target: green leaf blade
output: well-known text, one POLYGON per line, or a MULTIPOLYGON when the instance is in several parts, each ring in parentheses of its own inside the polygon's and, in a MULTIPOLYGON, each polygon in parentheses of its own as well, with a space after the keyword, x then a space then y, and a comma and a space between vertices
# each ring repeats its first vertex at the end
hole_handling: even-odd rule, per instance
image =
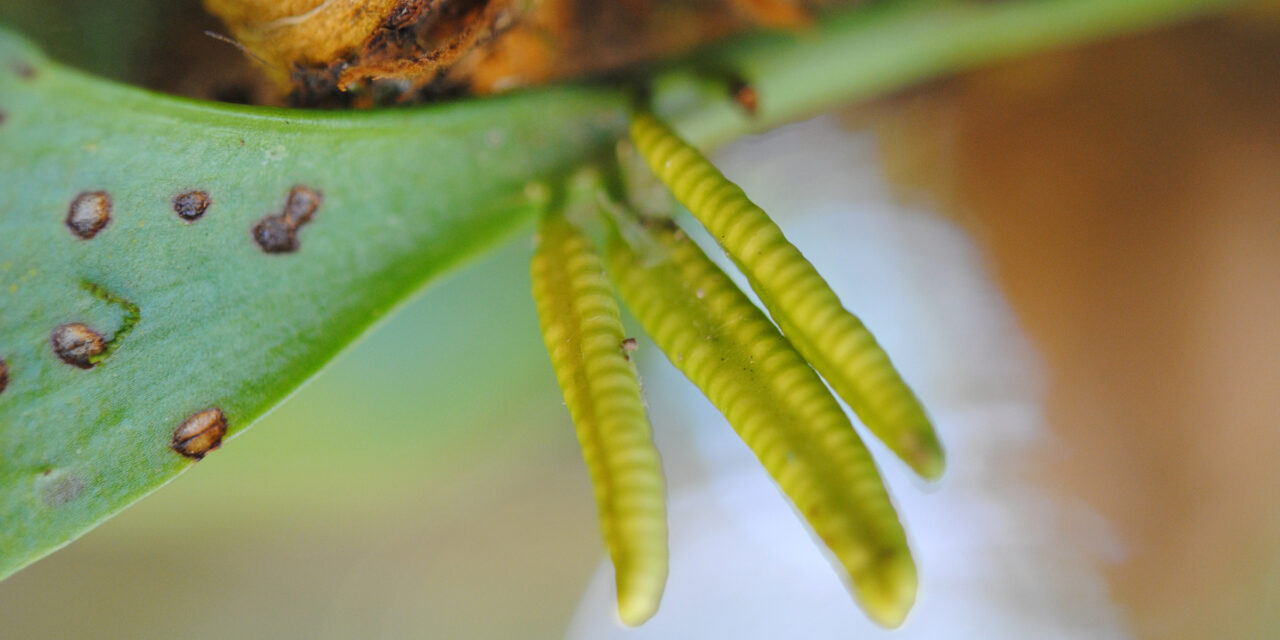
POLYGON ((233 436, 292 392, 392 307, 425 282, 526 224, 536 209, 522 194, 527 180, 564 172, 612 145, 623 125, 623 100, 613 91, 570 89, 414 111, 350 115, 215 106, 160 96, 88 78, 49 63, 10 36, 0 36, 0 112, 0 324, 0 357, 7 361, 10 380, 0 403, 0 578, 62 544, 166 482, 192 463, 169 448, 172 433, 188 416, 212 406, 223 410, 233 436), (85 291, 86 282, 138 305, 141 319, 110 355, 88 371, 60 361, 49 344, 50 331, 63 323, 82 322, 109 339, 124 324, 126 311, 85 291), (269 255, 255 243, 250 230, 263 217, 280 213, 294 185, 305 185, 323 193, 315 218, 299 229, 297 251, 269 255), (82 240, 63 223, 73 200, 85 191, 106 191, 111 197, 110 220, 95 236, 82 240), (172 198, 195 188, 209 193, 211 204, 202 218, 187 223, 173 211, 172 198))

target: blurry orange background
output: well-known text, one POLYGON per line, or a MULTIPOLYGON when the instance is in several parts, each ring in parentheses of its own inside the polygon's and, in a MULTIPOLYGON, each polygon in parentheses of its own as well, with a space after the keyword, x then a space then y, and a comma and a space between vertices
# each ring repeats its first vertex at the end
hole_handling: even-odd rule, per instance
POLYGON ((1262 7, 1241 14, 1014 63, 930 86, 874 107, 870 119, 883 137, 886 166, 908 198, 922 197, 960 220, 985 253, 997 280, 1048 367, 1048 419, 1066 452, 1042 481, 1063 491, 1079 493, 1119 528, 1130 556, 1108 575, 1137 632, 1156 638, 1272 638, 1280 627, 1280 405, 1280 20, 1262 7))

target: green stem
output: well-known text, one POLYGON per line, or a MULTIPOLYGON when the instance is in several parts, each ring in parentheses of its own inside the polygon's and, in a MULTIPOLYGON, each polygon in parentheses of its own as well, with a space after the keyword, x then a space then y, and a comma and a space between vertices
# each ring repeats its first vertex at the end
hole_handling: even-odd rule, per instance
POLYGON ((659 77, 655 84, 654 111, 677 128, 683 137, 704 147, 718 145, 744 133, 755 132, 816 114, 842 104, 890 94, 923 81, 1046 50, 1160 26, 1244 4, 1241 0, 1030 0, 1018 2, 962 2, 931 0, 905 0, 841 14, 821 23, 812 34, 767 36, 741 42, 716 53, 708 62, 735 71, 753 85, 760 99, 756 118, 746 115, 723 90, 690 69, 680 69, 659 77))

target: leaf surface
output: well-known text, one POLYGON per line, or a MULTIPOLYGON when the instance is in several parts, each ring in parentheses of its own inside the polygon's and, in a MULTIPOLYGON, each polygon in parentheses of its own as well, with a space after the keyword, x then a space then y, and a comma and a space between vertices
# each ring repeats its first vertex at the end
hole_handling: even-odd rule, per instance
POLYGON ((571 89, 407 112, 323 114, 214 106, 159 96, 91 79, 50 64, 9 37, 0 50, 0 349, 10 379, 0 399, 0 575, 6 574, 156 488, 192 462, 170 448, 173 432, 192 414, 215 407, 224 413, 231 437, 304 382, 355 337, 423 282, 512 232, 536 209, 522 194, 527 181, 563 172, 612 143, 622 123, 622 99, 614 92, 571 89), (312 219, 296 229, 296 250, 278 253, 265 252, 251 232, 264 218, 281 216, 292 188, 302 185, 320 194, 312 219), (58 357, 50 338, 57 327, 80 322, 108 339, 125 333, 92 369, 70 365, 58 357), (90 238, 81 238, 65 223, 73 203, 82 193, 109 195, 109 220, 90 238), (202 216, 188 223, 175 210, 175 197, 197 190, 209 195, 202 216), (129 308, 101 291, 137 307, 139 320, 126 332, 129 308))

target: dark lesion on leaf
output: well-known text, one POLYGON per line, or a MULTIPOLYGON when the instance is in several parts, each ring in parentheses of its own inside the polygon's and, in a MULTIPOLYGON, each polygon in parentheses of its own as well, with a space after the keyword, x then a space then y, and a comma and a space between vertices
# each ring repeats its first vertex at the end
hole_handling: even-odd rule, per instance
POLYGON ((227 423, 224 413, 215 406, 198 412, 190 416, 174 430, 169 447, 181 455, 199 461, 209 452, 220 447, 227 430, 227 423))
POLYGON ((251 234, 256 244, 266 253, 289 253, 297 250, 299 243, 297 237, 298 230, 310 221, 322 203, 322 195, 320 191, 301 185, 292 187, 281 213, 264 217, 253 226, 251 234))
POLYGON ((75 236, 86 240, 94 237, 111 222, 112 202, 110 194, 104 191, 86 191, 79 194, 70 204, 65 220, 66 225, 75 236))
POLYGON ((192 190, 180 194, 174 197, 172 202, 173 208, 178 217, 187 222, 193 222, 203 216, 211 204, 211 199, 208 193, 202 190, 192 190))
POLYGON ((264 252, 272 254, 279 253, 290 253, 297 249, 296 229, 287 222, 283 216, 269 215, 258 222, 252 229, 252 235, 255 241, 264 252))
POLYGON ((58 325, 50 334, 50 342, 53 352, 64 362, 82 369, 90 369, 95 366, 97 357, 105 351, 105 341, 102 334, 82 323, 75 322, 58 325))
POLYGON ((81 287, 95 298, 121 308, 124 313, 121 324, 110 339, 106 339, 101 333, 85 324, 80 322, 65 323, 56 327, 50 334, 50 342, 53 352, 64 362, 82 369, 91 369, 107 359, 120 345, 141 319, 140 309, 136 304, 109 291, 95 283, 83 281, 81 287))
POLYGON ((308 223, 322 202, 322 196, 320 192, 305 186, 297 185, 291 189, 282 214, 295 228, 308 223))
POLYGON ((0 357, 0 394, 7 388, 10 378, 9 367, 6 360, 0 357))

